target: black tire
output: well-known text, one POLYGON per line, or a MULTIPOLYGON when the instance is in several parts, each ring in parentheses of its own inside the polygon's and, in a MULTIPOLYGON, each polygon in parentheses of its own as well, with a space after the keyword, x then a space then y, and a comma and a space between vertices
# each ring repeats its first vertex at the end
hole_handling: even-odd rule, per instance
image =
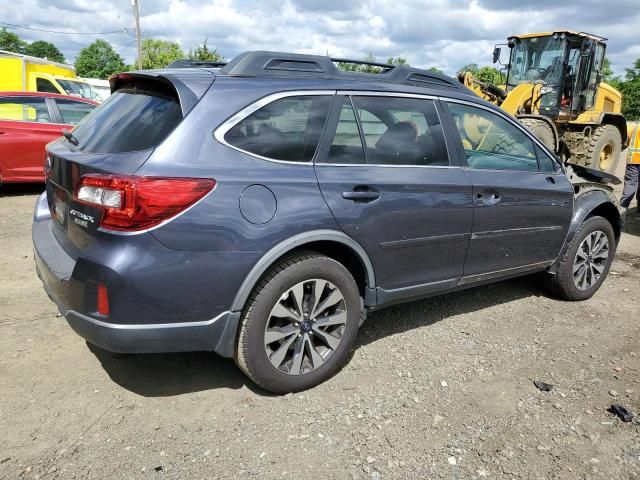
POLYGON ((361 313, 361 301, 358 288, 350 272, 340 263, 326 256, 312 252, 307 252, 284 259, 270 270, 256 286, 249 299, 242 316, 235 357, 236 362, 248 377, 262 388, 274 393, 284 393, 300 391, 316 386, 334 375, 347 359, 358 330, 361 313), (284 372, 272 365, 265 347, 265 333, 272 309, 292 287, 300 283, 312 279, 321 279, 326 280, 339 289, 344 299, 346 320, 339 345, 326 361, 318 367, 305 373, 293 375, 284 372))
POLYGON ((552 294, 564 300, 575 301, 585 300, 593 296, 600 287, 607 275, 614 257, 616 246, 614 231, 609 221, 599 216, 593 216, 586 219, 579 228, 559 262, 556 275, 546 274, 545 283, 552 294), (604 232, 608 242, 608 256, 602 266, 604 267, 600 276, 589 289, 581 289, 576 286, 573 271, 576 255, 583 242, 588 236, 597 231, 604 232))
POLYGON ((621 149, 622 143, 619 130, 614 125, 601 125, 595 129, 594 133, 586 143, 586 151, 585 166, 608 173, 612 173, 616 171, 621 154, 621 149))
POLYGON ((554 132, 550 125, 543 120, 532 118, 524 118, 519 121, 544 144, 549 149, 554 152, 556 151, 556 140, 554 132))

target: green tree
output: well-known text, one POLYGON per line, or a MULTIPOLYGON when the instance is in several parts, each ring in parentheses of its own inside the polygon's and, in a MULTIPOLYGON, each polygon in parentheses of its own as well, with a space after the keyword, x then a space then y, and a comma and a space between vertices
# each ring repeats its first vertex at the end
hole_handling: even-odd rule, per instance
MULTIPOLYGON (((338 63, 337 68, 344 71, 349 71, 365 73, 382 73, 383 68, 371 65, 350 63, 338 63)), ((406 59, 402 57, 389 57, 386 64, 408 66, 409 65, 406 59)), ((373 54, 369 53, 363 60, 367 62, 376 62, 376 58, 373 54)))
POLYGON ((456 74, 458 76, 467 72, 471 72, 476 80, 497 85, 502 84, 507 80, 501 71, 494 67, 486 66, 481 67, 475 63, 471 63, 466 65, 465 65, 458 70, 456 74))
POLYGON ((36 57, 43 58, 53 61, 63 63, 65 62, 65 58, 61 51, 52 43, 47 41, 39 40, 28 44, 24 50, 25 54, 36 57))
POLYGON ((75 66, 77 74, 82 77, 97 78, 104 79, 113 74, 125 70, 125 65, 122 58, 112 47, 108 42, 99 39, 81 50, 75 62, 75 66))
POLYGON ((440 69, 436 67, 429 67, 427 70, 427 71, 435 73, 443 74, 443 71, 440 69))
POLYGON ((209 49, 207 44, 207 40, 205 37, 203 44, 195 47, 195 49, 190 49, 189 51, 188 58, 192 60, 201 61, 208 61, 219 62, 224 61, 224 57, 218 52, 217 48, 209 49))
POLYGON ((390 57, 388 58, 386 63, 388 64, 400 66, 409 66, 409 64, 405 58, 401 57, 397 56, 399 57, 390 57))
POLYGON ((6 27, 0 30, 0 50, 3 50, 20 54, 24 54, 26 48, 28 44, 27 42, 23 40, 17 35, 11 32, 7 31, 6 27))
POLYGON ((622 81, 618 88, 619 88, 623 96, 622 107, 622 112, 627 119, 628 120, 640 120, 640 57, 635 62, 632 68, 626 69, 625 81, 622 81))
POLYGON ((142 45, 142 69, 154 69, 163 68, 172 62, 176 60, 185 58, 185 54, 178 43, 174 42, 157 39, 144 39, 142 45))

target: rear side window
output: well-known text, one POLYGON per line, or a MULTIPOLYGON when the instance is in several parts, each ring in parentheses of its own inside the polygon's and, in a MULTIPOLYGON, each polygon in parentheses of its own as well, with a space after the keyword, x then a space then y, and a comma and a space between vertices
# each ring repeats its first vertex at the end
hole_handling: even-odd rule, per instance
POLYGON ((95 108, 95 106, 87 103, 64 99, 55 99, 56 102, 63 120, 63 123, 71 125, 76 125, 89 113, 95 108))
POLYGON ((97 108, 87 115, 73 133, 79 142, 79 148, 83 151, 95 153, 118 153, 145 150, 157 146, 183 119, 180 106, 175 97, 158 90, 147 90, 143 88, 124 88, 116 92, 97 108))
POLYGON ((228 131, 224 137, 225 141, 232 146, 250 153, 271 159, 298 162, 310 162, 314 156, 328 113, 332 96, 294 96, 277 100, 263 107, 242 120, 228 131))
POLYGON ((18 121, 22 121, 44 123, 50 123, 51 120, 45 99, 34 97, 5 97, 0 99, 0 120, 18 121))

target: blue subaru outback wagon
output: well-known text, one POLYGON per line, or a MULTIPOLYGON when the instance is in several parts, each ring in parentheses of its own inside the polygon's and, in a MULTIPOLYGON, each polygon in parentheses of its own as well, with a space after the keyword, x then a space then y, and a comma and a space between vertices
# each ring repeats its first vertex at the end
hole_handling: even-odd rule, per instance
POLYGON ((47 292, 73 329, 89 342, 110 351, 136 353, 208 350, 233 359, 254 382, 273 392, 295 391, 315 386, 335 373, 346 359, 367 312, 381 307, 534 272, 543 272, 554 293, 568 300, 589 299, 601 285, 611 264, 621 229, 621 216, 606 175, 562 163, 515 119, 480 99, 450 77, 403 66, 383 66, 379 74, 341 72, 329 57, 248 51, 221 68, 175 68, 119 74, 111 78, 112 96, 62 139, 47 145, 46 191, 37 201, 32 229, 37 270, 47 292))

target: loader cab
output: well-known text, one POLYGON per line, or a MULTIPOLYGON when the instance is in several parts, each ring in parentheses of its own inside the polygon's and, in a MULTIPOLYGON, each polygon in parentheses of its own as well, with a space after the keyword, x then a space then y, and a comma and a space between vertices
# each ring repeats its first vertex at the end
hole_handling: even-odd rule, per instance
POLYGON ((557 119, 573 120, 581 113, 593 107, 598 89, 601 82, 605 50, 604 38, 582 33, 564 32, 554 32, 510 37, 507 42, 510 49, 510 60, 508 66, 506 87, 509 91, 524 83, 541 84, 540 97, 538 106, 540 114, 557 119))

